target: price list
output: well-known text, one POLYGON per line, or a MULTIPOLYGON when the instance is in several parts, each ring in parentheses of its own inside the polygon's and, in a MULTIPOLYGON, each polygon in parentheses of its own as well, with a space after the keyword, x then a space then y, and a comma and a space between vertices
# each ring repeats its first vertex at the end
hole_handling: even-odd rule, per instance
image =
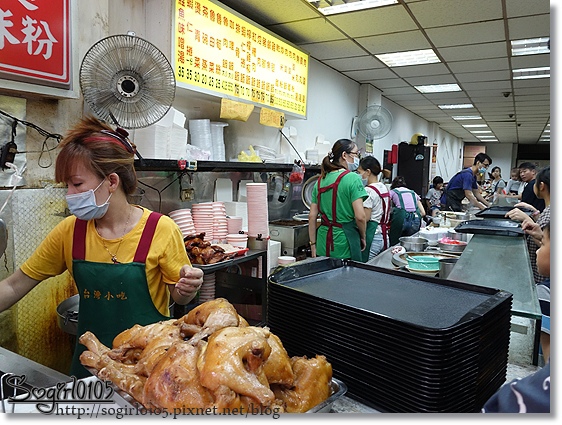
POLYGON ((175 73, 178 86, 197 90, 217 92, 244 101, 250 101, 256 104, 278 109, 299 116, 306 116, 307 91, 309 58, 307 54, 212 2, 207 0, 175 0, 174 40, 173 53, 175 73))

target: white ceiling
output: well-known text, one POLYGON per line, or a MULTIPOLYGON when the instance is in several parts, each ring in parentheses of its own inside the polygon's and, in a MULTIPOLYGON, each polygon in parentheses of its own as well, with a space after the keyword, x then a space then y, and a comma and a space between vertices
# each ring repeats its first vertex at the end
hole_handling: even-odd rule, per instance
POLYGON ((437 122, 441 128, 467 142, 481 141, 460 124, 475 124, 476 120, 459 122, 452 119, 453 115, 479 114, 501 143, 536 144, 550 120, 550 78, 519 80, 511 79, 513 69, 550 66, 550 54, 511 57, 510 40, 550 36, 550 5, 548 0, 399 0, 398 4, 344 14, 324 16, 305 0, 221 0, 224 4, 309 53, 311 57, 338 71, 359 83, 368 83, 381 90, 382 95, 430 122, 437 122), (373 55, 377 54, 433 48, 442 63, 389 68, 373 55), (413 85, 456 83, 462 88, 462 92, 420 94, 413 85), (437 105, 446 103, 472 103, 476 109, 441 110, 437 105))

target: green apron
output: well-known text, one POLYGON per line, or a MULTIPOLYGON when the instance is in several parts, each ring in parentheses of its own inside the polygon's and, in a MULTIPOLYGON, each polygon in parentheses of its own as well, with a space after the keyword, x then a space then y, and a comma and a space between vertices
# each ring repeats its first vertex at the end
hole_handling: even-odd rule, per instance
MULTIPOLYGON (((399 239, 402 235, 404 221, 408 216, 412 214, 417 214, 421 221, 421 213, 419 210, 415 197, 415 192, 410 190, 409 192, 413 197, 416 208, 416 212, 408 212, 405 208, 393 207, 392 212, 391 218, 390 235, 390 242, 391 246, 396 245, 399 241, 399 239)), ((398 195, 401 207, 405 206, 401 191, 393 191, 398 195)))
POLYGON ((320 177, 318 180, 318 192, 317 199, 321 221, 321 226, 325 226, 328 227, 326 238, 326 256, 330 257, 330 252, 334 250, 333 229, 335 227, 341 228, 344 233, 349 244, 351 259, 357 261, 362 261, 363 255, 361 247, 360 233, 355 221, 344 223, 337 222, 336 209, 337 192, 339 183, 343 176, 351 172, 347 170, 342 172, 333 183, 324 187, 320 187, 320 177), (327 215, 320 210, 321 200, 321 194, 327 192, 328 190, 332 190, 332 221, 330 221, 327 215))
POLYGON ((361 252, 362 259, 360 260, 363 262, 367 262, 369 258, 370 250, 371 245, 379 223, 375 221, 372 221, 368 220, 366 226, 366 248, 365 250, 361 252))
POLYGON ((85 261, 85 248, 87 221, 77 219, 74 230, 73 243, 73 277, 76 283, 80 297, 79 306, 77 338, 70 374, 80 378, 92 376, 80 363, 79 356, 87 348, 78 342, 78 338, 87 331, 91 331, 103 344, 111 348, 115 336, 136 324, 145 325, 169 319, 158 311, 151 298, 145 271, 145 263, 156 226, 161 214, 152 212, 148 219, 132 263, 123 264, 119 263, 113 264, 85 261))

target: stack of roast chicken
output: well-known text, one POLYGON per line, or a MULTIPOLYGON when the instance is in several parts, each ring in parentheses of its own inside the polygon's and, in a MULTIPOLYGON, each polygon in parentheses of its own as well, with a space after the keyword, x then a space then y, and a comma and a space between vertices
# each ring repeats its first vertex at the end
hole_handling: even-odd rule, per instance
POLYGON ((301 357, 289 357, 279 338, 266 328, 250 326, 226 299, 219 298, 200 305, 181 318, 160 322, 145 326, 136 325, 115 337, 112 348, 106 347, 90 332, 84 333, 79 340, 88 349, 80 355, 80 362, 92 371, 101 379, 110 381, 116 386, 130 395, 147 409, 208 408, 216 409, 220 412, 248 409, 274 410, 278 412, 305 412, 328 398, 331 394, 332 366, 323 355, 317 355, 313 358, 301 357))
POLYGON ((208 241, 204 241, 205 233, 203 233, 186 236, 184 239, 184 244, 191 263, 201 265, 208 265, 213 264, 230 259, 236 256, 236 253, 227 253, 221 246, 213 245, 208 241))

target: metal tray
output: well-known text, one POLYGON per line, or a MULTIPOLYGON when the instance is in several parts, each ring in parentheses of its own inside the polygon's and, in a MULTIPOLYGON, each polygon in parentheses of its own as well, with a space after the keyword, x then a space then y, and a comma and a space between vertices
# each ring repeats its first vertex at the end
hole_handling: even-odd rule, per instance
MULTIPOLYGON (((331 396, 327 399, 304 413, 308 414, 311 413, 329 413, 334 402, 343 396, 344 396, 347 391, 347 386, 341 381, 333 377, 330 385, 332 392, 331 396)), ((115 393, 118 397, 116 402, 122 407, 128 407, 141 409, 143 406, 128 393, 118 388, 116 385, 109 381, 114 389, 115 393)), ((91 373, 94 377, 86 379, 98 379, 96 369, 85 367, 91 373)))
POLYGON ((507 219, 477 219, 475 220, 471 220, 465 221, 456 226, 454 230, 459 233, 467 233, 488 235, 507 236, 516 237, 525 235, 520 223, 507 219))
MULTIPOLYGON (((493 206, 488 208, 487 208, 476 213, 475 214, 476 217, 485 218, 489 218, 506 219, 505 214, 516 207, 510 206, 493 206)), ((520 210, 530 216, 533 211, 527 208, 520 207, 520 210)))

